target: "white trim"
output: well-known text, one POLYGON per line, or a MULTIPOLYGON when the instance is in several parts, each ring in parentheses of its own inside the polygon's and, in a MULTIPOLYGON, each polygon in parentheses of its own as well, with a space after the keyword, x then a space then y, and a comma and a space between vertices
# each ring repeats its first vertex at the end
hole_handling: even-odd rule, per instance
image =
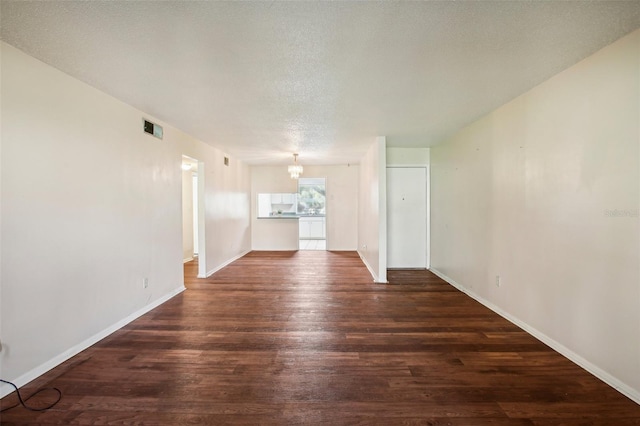
POLYGON ((427 238, 426 246, 427 254, 426 265, 428 270, 431 266, 431 184, 430 165, 426 165, 426 187, 427 195, 426 193, 427 210, 426 214, 427 228, 426 232, 427 232, 426 238, 427 238))
POLYGON ((189 258, 187 258, 183 259, 183 263, 187 263, 195 259, 192 257, 189 258))
POLYGON ((640 405, 640 392, 634 389, 595 365, 584 358, 542 332, 504 311, 497 306, 471 291, 436 269, 433 268, 429 270, 454 287, 477 301, 514 324, 553 349, 607 384, 636 403, 640 405))
POLYGON ((207 248, 206 229, 206 202, 205 189, 206 191, 205 183, 205 162, 198 160, 198 170, 197 168, 198 178, 197 180, 198 184, 197 192, 198 202, 198 249, 197 247, 199 263, 198 264, 198 278, 206 278, 202 275, 206 273, 206 252, 207 248))
POLYGON ((247 250, 232 258, 215 268, 207 272, 207 273, 206 277, 202 277, 198 275, 198 278, 207 278, 214 274, 216 272, 217 272, 226 266, 239 259, 251 252, 253 250, 247 250))
POLYGON ((396 164, 392 163, 387 163, 387 168, 424 168, 429 166, 429 163, 417 163, 413 164, 405 163, 396 164))
POLYGON ((379 258, 378 273, 376 282, 383 283, 387 283, 388 250, 387 227, 387 185, 386 136, 377 136, 378 150, 378 190, 379 194, 378 205, 378 257, 379 258))
POLYGON ((387 281, 380 281, 378 277, 372 268, 367 261, 365 256, 358 250, 357 252, 360 258, 372 276, 375 283, 386 284, 389 282, 387 281))
MULTIPOLYGON (((119 321, 67 350, 15 379, 11 381, 19 388, 46 373, 57 366, 103 339, 136 319, 157 307, 186 290, 185 286, 181 286, 119 321)), ((14 391, 14 388, 6 384, 0 385, 0 399, 14 391)))

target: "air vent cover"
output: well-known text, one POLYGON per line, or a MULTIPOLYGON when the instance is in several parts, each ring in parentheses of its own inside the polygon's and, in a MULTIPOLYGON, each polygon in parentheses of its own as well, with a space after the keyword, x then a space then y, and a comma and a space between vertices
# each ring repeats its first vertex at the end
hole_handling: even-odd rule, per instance
POLYGON ((152 135, 160 139, 164 138, 163 137, 163 128, 160 126, 149 121, 145 119, 144 122, 143 128, 144 132, 152 135))

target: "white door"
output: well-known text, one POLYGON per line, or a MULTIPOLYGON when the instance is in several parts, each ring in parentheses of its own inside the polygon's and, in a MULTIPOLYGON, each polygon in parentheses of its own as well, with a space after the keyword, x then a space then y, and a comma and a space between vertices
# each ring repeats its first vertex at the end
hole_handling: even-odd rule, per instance
POLYGON ((427 168, 387 168, 387 220, 388 268, 427 268, 427 168))

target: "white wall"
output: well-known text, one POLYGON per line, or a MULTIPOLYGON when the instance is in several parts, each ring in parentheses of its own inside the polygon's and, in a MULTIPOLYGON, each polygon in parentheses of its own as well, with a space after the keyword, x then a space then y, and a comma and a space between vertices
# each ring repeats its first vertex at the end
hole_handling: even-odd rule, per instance
POLYGON ((378 137, 372 144, 360 163, 359 195, 358 212, 358 252, 363 261, 367 266, 376 282, 386 282, 386 253, 387 249, 386 230, 386 137, 378 137))
MULTIPOLYGON (((249 249, 249 173, 246 165, 232 163, 232 167, 215 172, 222 153, 165 124, 163 141, 142 132, 142 118, 149 116, 2 43, 1 48, 2 128, 1 189, 2 209, 0 338, 4 344, 0 356, 0 373, 3 378, 24 384, 183 289, 182 259, 181 154, 185 153, 205 161, 210 172, 208 190, 208 261, 214 267, 249 249), (228 243, 220 244, 214 236, 226 236, 228 243), (143 288, 143 278, 149 278, 149 288, 143 288), (222 199, 229 203, 217 205, 222 199)), ((4 386, 0 395, 11 390, 4 386)))
POLYGON ((446 143, 431 149, 432 203, 432 265, 436 271, 497 311, 506 316, 640 403, 640 232, 640 134, 640 31, 636 31, 544 83, 462 130, 446 143), (496 274, 501 276, 501 287, 496 286, 496 274))
POLYGON ((357 250, 358 220, 358 201, 359 165, 333 165, 331 166, 304 166, 304 177, 309 178, 317 177, 326 179, 326 189, 327 193, 326 206, 326 233, 328 250, 357 250))
POLYGON ((430 162, 430 148, 412 148, 386 147, 386 163, 389 168, 394 166, 399 167, 405 166, 403 167, 427 167, 430 162))
MULTIPOLYGON (((328 250, 357 250, 358 191, 359 165, 337 165, 315 166, 304 165, 303 178, 325 178, 327 187, 327 214, 326 225, 328 250)), ((251 166, 252 180, 252 249, 257 250, 298 250, 298 219, 257 219, 257 199, 259 193, 297 193, 297 181, 290 178, 285 166, 251 166)))
POLYGON ((297 180, 291 179, 285 166, 251 166, 251 218, 252 250, 298 250, 298 219, 274 219, 258 218, 257 198, 259 193, 297 193, 297 180))
MULTIPOLYGON (((2 162, 2 142, 3 138, 2 123, 2 105, 4 102, 2 101, 3 85, 3 79, 1 78, 1 74, 3 67, 2 45, 0 43, 0 377, 3 377, 2 346, 2 340, 3 320, 2 311, 3 301, 2 294, 2 278, 3 274, 2 265, 3 264, 2 257, 2 248, 3 244, 2 233, 2 216, 3 204, 2 189, 3 185, 2 162)), ((0 388, 0 398, 4 395, 4 390, 0 388)))
POLYGON ((183 259, 185 262, 193 259, 194 249, 194 237, 193 232, 194 228, 193 211, 193 172, 191 170, 182 172, 182 230, 183 252, 183 259))
POLYGON ((206 261, 205 275, 209 276, 232 261, 245 254, 251 250, 251 228, 250 207, 251 179, 249 166, 238 160, 193 138, 182 141, 180 146, 182 154, 199 161, 201 167, 198 171, 198 184, 204 183, 204 196, 198 199, 204 200, 204 230, 199 230, 201 236, 204 232, 205 248, 202 254, 202 240, 199 239, 199 251, 198 256, 199 262, 206 261), (229 166, 224 164, 225 157, 229 158, 229 166))

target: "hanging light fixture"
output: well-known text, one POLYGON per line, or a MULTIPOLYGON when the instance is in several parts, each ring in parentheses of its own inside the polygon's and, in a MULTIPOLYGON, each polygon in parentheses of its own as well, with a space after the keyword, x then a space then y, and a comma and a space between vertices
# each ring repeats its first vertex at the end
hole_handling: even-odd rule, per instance
POLYGON ((294 155, 293 153, 294 159, 294 164, 288 166, 288 172, 290 175, 292 179, 298 179, 301 173, 302 175, 303 171, 303 167, 297 163, 297 159, 298 155, 296 152, 294 155))

